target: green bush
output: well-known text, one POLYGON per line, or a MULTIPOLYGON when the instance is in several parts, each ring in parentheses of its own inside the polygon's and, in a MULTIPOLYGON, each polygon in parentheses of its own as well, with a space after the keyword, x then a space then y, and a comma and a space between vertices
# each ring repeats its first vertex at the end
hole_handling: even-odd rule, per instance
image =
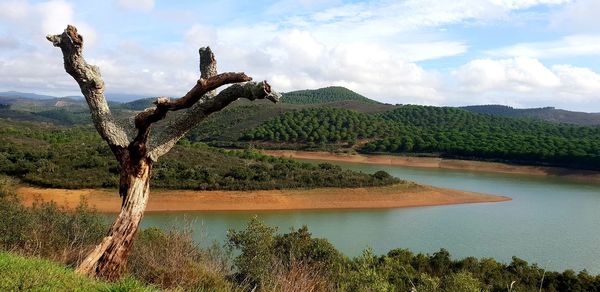
POLYGON ((245 230, 239 231, 229 230, 227 236, 227 244, 230 249, 240 249, 240 254, 233 260, 237 269, 237 279, 244 281, 248 281, 251 285, 263 285, 270 280, 271 270, 272 266, 275 261, 275 256, 273 252, 273 248, 275 243, 274 236, 276 228, 270 227, 258 220, 257 217, 253 217, 248 224, 245 230))
POLYGON ((35 204, 30 208, 23 207, 16 198, 0 200, 0 231, 0 247, 5 250, 18 250, 25 254, 40 256, 73 265, 77 264, 87 252, 89 248, 97 243, 103 236, 107 229, 107 225, 104 220, 85 205, 81 205, 73 212, 67 212, 61 209, 54 203, 47 203, 35 204))
POLYGON ((149 283, 165 289, 176 289, 210 291, 227 291, 232 289, 232 284, 226 280, 226 276, 230 273, 225 258, 221 257, 219 250, 201 248, 193 239, 189 230, 172 230, 165 232, 156 228, 150 228, 140 232, 128 261, 128 273, 145 283, 149 283))
POLYGON ((0 199, 11 197, 14 197, 16 194, 16 190, 15 192, 17 181, 13 178, 8 176, 2 175, 0 175, 0 199))
POLYGON ((472 274, 468 272, 461 271, 456 273, 452 273, 444 279, 443 290, 449 292, 477 292, 482 291, 481 283, 478 279, 474 278, 472 274))

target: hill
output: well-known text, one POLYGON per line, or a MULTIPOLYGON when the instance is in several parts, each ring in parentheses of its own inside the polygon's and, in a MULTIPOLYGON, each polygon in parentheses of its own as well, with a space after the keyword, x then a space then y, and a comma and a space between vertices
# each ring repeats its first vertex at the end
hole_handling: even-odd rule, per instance
POLYGON ((474 113, 456 108, 407 105, 383 113, 371 115, 339 109, 306 109, 299 112, 289 113, 270 120, 242 137, 247 140, 269 142, 271 147, 276 144, 289 149, 288 143, 300 143, 298 147, 320 145, 353 145, 358 140, 365 140, 366 144, 358 148, 361 152, 372 153, 405 153, 415 155, 435 155, 480 160, 494 160, 530 164, 556 165, 568 167, 600 170, 600 127, 590 127, 551 123, 538 120, 513 118, 474 113))
POLYGON ((56 98, 55 96, 43 95, 33 93, 29 93, 14 91, 8 91, 4 92, 0 92, 0 97, 20 98, 35 99, 51 99, 56 98))
MULTIPOLYGON (((400 181, 389 176, 381 177, 342 169, 329 164, 313 165, 262 155, 250 150, 242 151, 231 151, 209 147, 203 144, 189 144, 184 141, 182 145, 177 145, 153 167, 152 187, 174 189, 219 190, 258 190, 323 187, 358 187, 390 185, 400 181)), ((61 127, 46 124, 14 122, 0 119, 0 174, 16 177, 25 182, 42 187, 67 188, 112 188, 118 186, 118 166, 110 150, 91 126, 61 127)))
POLYGON ((342 101, 355 101, 372 104, 377 102, 346 88, 335 86, 311 90, 302 90, 284 93, 282 99, 282 103, 295 104, 318 104, 342 101))
MULTIPOLYGON (((209 117, 187 135, 187 140, 191 142, 204 142, 214 146, 226 146, 243 147, 250 142, 261 147, 295 149, 352 149, 368 153, 395 153, 417 155, 431 155, 481 160, 494 160, 539 165, 554 165, 578 168, 600 169, 598 127, 581 126, 556 122, 592 123, 598 114, 570 112, 552 108, 518 109, 502 106, 473 106, 462 108, 390 105, 379 103, 341 87, 330 87, 314 90, 306 90, 287 93, 282 103, 274 104, 267 102, 238 100, 224 110, 209 117)), ((0 98, 0 116, 16 121, 29 121, 50 123, 58 125, 89 125, 89 115, 82 100, 60 99, 38 100, 16 97, 0 98)), ((125 103, 112 104, 115 117, 119 120, 130 119, 136 112, 152 105, 153 97, 125 103)), ((156 127, 166 124, 182 112, 177 112, 169 116, 156 127)))
POLYGON ((527 118, 532 118, 559 123, 566 123, 580 125, 600 125, 600 113, 590 113, 570 111, 559 109, 552 107, 533 108, 519 109, 502 105, 475 105, 471 106, 466 106, 461 108, 472 112, 496 115, 508 117, 527 118))
POLYGON ((90 122, 89 111, 84 101, 68 98, 36 99, 21 97, 12 97, 0 96, 0 118, 8 119, 18 121, 25 121, 51 123, 59 125, 68 125, 85 124, 90 122))
MULTIPOLYGON (((299 91, 285 94, 296 103, 283 102, 276 104, 270 102, 238 100, 224 110, 212 115, 195 129, 190 132, 187 137, 191 141, 213 142, 220 141, 230 143, 239 139, 244 133, 270 119, 287 112, 315 107, 327 107, 349 109, 366 113, 376 113, 394 109, 393 105, 378 103, 347 89, 340 87, 329 87, 320 89, 299 91)), ((48 96, 39 96, 47 99, 35 99, 22 96, 29 95, 24 93, 16 93, 9 97, 0 97, 0 118, 5 118, 17 121, 27 121, 53 123, 59 125, 90 124, 88 108, 83 99, 60 98, 48 96)), ((152 106, 156 98, 143 98, 127 102, 109 102, 112 112, 118 120, 123 120, 132 116, 136 112, 152 106)), ((168 116, 167 121, 182 113, 174 113, 168 116)))

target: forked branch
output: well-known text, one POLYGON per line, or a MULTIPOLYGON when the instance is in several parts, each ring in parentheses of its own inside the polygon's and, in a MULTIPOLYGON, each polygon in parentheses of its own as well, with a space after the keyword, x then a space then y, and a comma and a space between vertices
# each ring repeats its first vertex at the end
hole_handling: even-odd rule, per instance
POLYGON ((65 69, 75 80, 78 84, 88 104, 94 125, 101 136, 109 145, 114 152, 121 148, 125 148, 129 143, 128 138, 124 130, 115 123, 105 98, 104 93, 104 84, 98 67, 88 64, 83 57, 82 53, 83 43, 83 37, 77 33, 77 29, 74 26, 68 25, 64 32, 58 35, 48 35, 46 38, 53 43, 54 47, 60 47, 63 55, 65 69))
POLYGON ((135 118, 136 137, 129 139, 123 129, 115 123, 104 95, 104 83, 101 77, 98 67, 86 63, 82 55, 83 37, 77 33, 77 29, 73 26, 69 25, 61 35, 48 35, 47 39, 62 50, 65 69, 77 82, 89 106, 94 124, 103 139, 107 141, 115 153, 128 149, 130 157, 137 158, 148 157, 155 161, 161 156, 170 150, 175 143, 202 120, 212 113, 220 110, 239 98, 245 98, 250 100, 261 99, 268 99, 274 102, 278 101, 280 96, 277 92, 273 92, 269 84, 265 81, 257 83, 251 82, 252 78, 241 72, 232 72, 217 74, 216 59, 209 47, 199 49, 201 77, 187 94, 180 98, 172 100, 166 97, 160 97, 155 101, 155 106, 137 114, 135 118), (166 132, 148 148, 148 139, 152 124, 164 119, 169 111, 178 111, 185 109, 190 109, 185 113, 178 117, 172 124, 168 126, 166 132), (214 91, 222 85, 249 82, 244 84, 235 84, 216 95, 214 91))
MULTIPOLYGON (((215 95, 215 91, 216 87, 210 86, 206 86, 201 90, 197 89, 202 80, 207 80, 206 84, 214 84, 212 80, 223 80, 222 76, 228 76, 225 74, 244 74, 242 73, 231 73, 217 74, 216 59, 213 53, 209 47, 199 49, 201 78, 193 89, 187 95, 178 100, 186 98, 193 99, 194 102, 189 110, 175 119, 165 130, 149 147, 148 157, 155 161, 161 156, 168 152, 175 144, 180 139, 190 130, 212 113, 221 110, 232 102, 238 99, 243 98, 250 100, 263 99, 267 99, 273 102, 278 102, 281 96, 279 93, 272 91, 271 87, 266 81, 258 82, 249 82, 242 84, 235 84, 215 95), (193 98, 188 97, 193 92, 193 98), (202 91, 203 96, 199 96, 202 91)), ((171 102, 165 98, 158 98, 156 102, 158 109, 161 104, 171 102)), ((153 112, 154 108, 147 111, 153 112)), ((234 78, 228 77, 229 81, 234 78)), ((248 81, 252 78, 248 77, 248 81)))

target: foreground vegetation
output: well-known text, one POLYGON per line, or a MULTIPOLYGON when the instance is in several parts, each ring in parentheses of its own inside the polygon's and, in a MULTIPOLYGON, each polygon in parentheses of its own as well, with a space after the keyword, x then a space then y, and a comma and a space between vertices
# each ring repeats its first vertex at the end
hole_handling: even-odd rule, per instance
POLYGON ((372 115, 347 110, 330 108, 306 109, 281 115, 246 133, 241 139, 253 141, 264 141, 281 144, 285 149, 290 147, 289 143, 295 143, 298 148, 333 145, 349 147, 353 146, 363 153, 395 153, 422 154, 483 160, 496 160, 530 164, 541 164, 600 170, 600 127, 590 127, 551 123, 528 119, 516 119, 470 112, 453 108, 406 105, 380 114, 372 115), (369 143, 356 145, 360 141, 369 143))
POLYGON ((102 238, 107 227, 104 218, 83 205, 74 212, 66 212, 50 203, 37 204, 32 209, 21 206, 14 194, 14 179, 0 176, 0 290, 7 291, 21 290, 138 291, 158 289, 170 289, 190 291, 409 291, 504 291, 511 285, 516 291, 557 291, 600 291, 600 276, 591 275, 584 271, 578 273, 568 270, 561 272, 546 271, 540 267, 515 257, 508 265, 491 259, 478 259, 470 257, 458 260, 452 259, 449 253, 444 249, 432 254, 416 254, 404 249, 394 249, 383 255, 377 255, 367 248, 360 257, 350 258, 342 254, 325 239, 314 238, 306 227, 280 234, 254 217, 243 230, 230 230, 225 244, 197 245, 187 227, 168 231, 152 228, 141 231, 131 253, 126 277, 118 283, 109 284, 82 278, 73 274, 71 268, 102 238))
POLYGON ((73 270, 57 263, 48 260, 35 257, 23 257, 15 254, 0 251, 0 290, 3 291, 158 291, 158 289, 143 285, 140 282, 129 277, 123 279, 116 283, 109 283, 98 281, 79 275, 75 274, 73 270))
MULTIPOLYGON (((297 188, 382 186, 396 183, 400 181, 384 173, 371 175, 348 170, 326 163, 318 165, 297 162, 292 160, 261 155, 250 149, 243 151, 231 151, 209 147, 200 143, 191 144, 184 141, 157 163, 153 171, 153 187, 175 189, 226 190, 247 190, 297 188)), ((91 127, 81 127, 65 128, 41 124, 1 121, 0 126, 0 173, 17 177, 25 182, 40 186, 62 188, 76 188, 117 187, 119 170, 108 147, 91 127)))

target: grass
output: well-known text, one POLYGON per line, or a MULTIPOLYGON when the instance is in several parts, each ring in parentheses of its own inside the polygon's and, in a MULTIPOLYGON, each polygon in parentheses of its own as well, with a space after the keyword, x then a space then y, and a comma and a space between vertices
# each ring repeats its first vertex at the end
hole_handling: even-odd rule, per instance
POLYGON ((65 267, 60 264, 43 259, 37 258, 27 258, 5 252, 0 252, 0 291, 160 291, 150 286, 146 286, 137 281, 127 277, 115 283, 108 283, 91 279, 80 275, 75 274, 73 270, 65 267))

